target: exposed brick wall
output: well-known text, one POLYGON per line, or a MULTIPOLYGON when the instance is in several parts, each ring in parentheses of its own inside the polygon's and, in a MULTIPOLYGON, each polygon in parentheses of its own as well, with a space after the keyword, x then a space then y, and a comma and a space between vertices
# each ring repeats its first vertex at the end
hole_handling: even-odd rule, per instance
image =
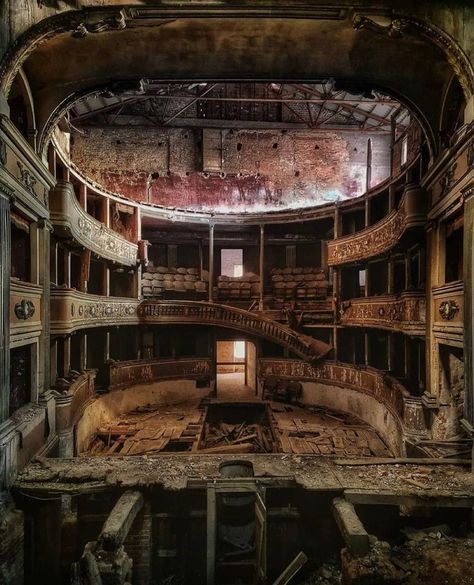
POLYGON ((372 137, 372 186, 385 179, 389 171, 389 135, 303 131, 259 130, 222 130, 222 177, 216 174, 206 178, 202 172, 201 152, 202 132, 197 129, 109 128, 84 128, 84 134, 74 133, 72 144, 72 159, 85 174, 108 189, 131 199, 169 206, 200 208, 230 208, 305 206, 360 195, 365 189, 367 138, 372 137))
POLYGON ((151 577, 152 519, 149 503, 145 503, 143 508, 136 518, 132 526, 128 536, 124 544, 124 547, 127 553, 133 560, 133 583, 136 585, 150 585, 151 577))

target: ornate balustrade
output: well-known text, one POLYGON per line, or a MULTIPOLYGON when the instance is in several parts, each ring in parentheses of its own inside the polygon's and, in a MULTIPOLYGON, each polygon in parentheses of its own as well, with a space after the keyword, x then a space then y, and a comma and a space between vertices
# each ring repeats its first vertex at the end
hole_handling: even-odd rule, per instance
POLYGON ((340 314, 340 323, 349 326, 371 327, 403 332, 413 335, 424 335, 426 331, 426 300, 424 291, 407 291, 397 295, 386 295, 371 297, 355 298, 341 303, 340 314))
POLYGON ((139 304, 138 299, 117 297, 108 297, 83 293, 73 289, 58 289, 51 289, 51 334, 66 334, 71 333, 76 329, 102 326, 136 324, 138 323, 137 308, 139 304))
POLYGON ((20 281, 16 279, 11 279, 10 290, 10 334, 12 338, 20 336, 36 337, 39 336, 42 328, 41 317, 41 307, 43 292, 42 287, 37 285, 20 281))
POLYGON ((258 313, 251 312, 229 306, 212 303, 185 301, 180 302, 150 301, 141 303, 138 310, 140 322, 148 324, 159 323, 187 323, 216 325, 247 332, 253 335, 265 338, 287 348, 299 357, 309 361, 318 359, 329 353, 332 347, 322 342, 301 334, 277 322, 267 318, 258 313))
POLYGON ((152 359, 116 362, 112 361, 108 364, 109 382, 109 389, 112 390, 137 384, 157 381, 178 379, 204 379, 209 378, 211 371, 211 360, 207 358, 191 358, 187 359, 164 360, 156 359, 152 359))
POLYGON ((259 377, 263 379, 268 378, 274 378, 297 379, 301 381, 317 382, 343 386, 370 396, 381 403, 399 419, 403 419, 404 413, 404 399, 410 396, 408 391, 394 379, 380 371, 369 367, 357 367, 349 364, 327 361, 314 365, 299 360, 262 358, 259 362, 259 377))
POLYGON ((138 246, 124 238, 85 212, 79 204, 75 195, 73 187, 70 183, 59 182, 51 192, 50 203, 50 218, 58 235, 67 238, 71 238, 84 247, 90 250, 102 258, 128 266, 136 266, 137 260, 138 246))
POLYGON ((58 432, 71 429, 81 416, 85 408, 94 394, 94 382, 96 374, 95 371, 87 371, 76 378, 66 390, 61 393, 57 392, 56 399, 56 427, 58 432))
POLYGON ((423 226, 426 220, 426 197, 420 187, 413 185, 408 185, 398 208, 390 213, 379 222, 354 234, 347 235, 328 242, 328 264, 334 266, 346 264, 377 256, 387 252, 396 246, 404 233, 413 228, 423 226))
POLYGON ((438 341, 451 344, 459 347, 463 347, 464 328, 464 287, 462 281, 455 281, 432 289, 433 307, 433 332, 438 341))

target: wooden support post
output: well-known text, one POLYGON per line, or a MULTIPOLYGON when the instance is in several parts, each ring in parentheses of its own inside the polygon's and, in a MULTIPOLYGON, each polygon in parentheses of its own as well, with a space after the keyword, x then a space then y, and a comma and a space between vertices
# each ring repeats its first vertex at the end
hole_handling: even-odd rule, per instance
POLYGON ((370 190, 371 186, 372 172, 372 140, 369 138, 367 142, 367 153, 366 176, 366 192, 370 190))
POLYGON ((264 235, 265 227, 262 223, 260 226, 260 238, 259 261, 259 274, 260 278, 259 295, 259 310, 263 312, 264 306, 264 246, 264 235))
POLYGON ((87 188, 86 184, 82 183, 81 183, 79 187, 79 203, 82 208, 86 211, 87 211, 87 188))
POLYGON ((209 302, 213 303, 213 292, 214 270, 214 224, 210 224, 209 227, 209 284, 208 282, 209 290, 209 302))
POLYGON ((217 518, 216 511, 216 491, 215 486, 208 486, 207 491, 207 582, 206 580, 207 585, 215 585, 215 572, 216 550, 216 539, 217 527, 216 522, 217 518))
POLYGON ((119 499, 112 510, 104 524, 98 539, 99 544, 103 550, 111 551, 115 551, 123 544, 134 521, 143 506, 143 497, 141 493, 137 491, 126 491, 119 499))
POLYGON ((333 511, 336 522, 347 547, 354 556, 363 556, 369 553, 370 547, 370 543, 369 536, 362 523, 357 515, 353 504, 342 498, 336 498, 333 502, 333 511))

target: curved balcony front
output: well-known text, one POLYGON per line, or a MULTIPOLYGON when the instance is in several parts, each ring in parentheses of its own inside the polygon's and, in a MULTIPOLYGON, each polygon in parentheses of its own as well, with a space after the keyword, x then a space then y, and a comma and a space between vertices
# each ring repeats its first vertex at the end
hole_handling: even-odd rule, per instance
POLYGON ((328 265, 337 266, 357 262, 378 256, 388 252, 399 245, 401 239, 410 229, 424 227, 426 220, 426 213, 427 201, 422 189, 416 185, 407 185, 399 206, 379 222, 358 232, 341 237, 328 242, 328 265))
POLYGON ((138 246, 124 238, 87 213, 79 204, 74 192, 72 184, 60 181, 52 191, 50 197, 50 218, 56 233, 59 237, 71 239, 100 257, 125 266, 133 266, 137 264, 138 246))
POLYGON ((69 334, 76 330, 80 329, 105 326, 138 324, 137 310, 140 300, 132 298, 109 297, 84 293, 73 289, 51 289, 51 334, 56 335, 69 334))
POLYGON ((426 300, 424 291, 405 291, 398 295, 383 295, 372 297, 356 298, 341 302, 340 311, 340 323, 345 326, 364 327, 370 327, 405 333, 412 335, 426 335, 426 300))
POLYGON ((403 386, 383 372, 370 367, 360 367, 340 362, 326 361, 313 365, 299 360, 264 358, 259 360, 259 377, 262 382, 270 378, 298 380, 303 383, 303 391, 300 401, 305 404, 323 406, 356 415, 378 431, 394 453, 400 454, 404 453, 404 441, 405 419, 412 416, 412 409, 406 408, 405 402, 410 399, 410 394, 403 386))

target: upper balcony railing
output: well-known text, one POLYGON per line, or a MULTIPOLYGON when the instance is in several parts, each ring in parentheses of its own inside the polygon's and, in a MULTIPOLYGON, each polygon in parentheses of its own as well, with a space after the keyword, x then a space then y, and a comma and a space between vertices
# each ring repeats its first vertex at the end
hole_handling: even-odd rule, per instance
POLYGON ((140 304, 138 311, 139 318, 141 323, 150 324, 158 323, 162 324, 171 323, 179 324, 186 323, 216 325, 247 332, 267 339, 285 347, 304 360, 313 361, 321 358, 328 354, 332 348, 328 345, 311 337, 301 334, 281 324, 258 313, 223 305, 212 303, 185 301, 148 301, 140 304))
POLYGON ((51 192, 50 201, 50 218, 58 235, 75 240, 79 244, 105 259, 127 266, 133 266, 137 264, 138 246, 122 237, 116 232, 103 224, 90 215, 80 206, 75 194, 72 184, 65 182, 59 182, 51 192))
POLYGON ((405 291, 398 295, 383 295, 350 299, 341 303, 340 308, 340 321, 342 325, 378 328, 406 333, 413 335, 424 335, 426 331, 426 300, 424 291, 405 291))
POLYGON ((51 334, 68 334, 78 329, 104 326, 138 324, 137 309, 140 300, 132 298, 109 297, 84 293, 74 289, 52 288, 51 293, 51 334))
POLYGON ((427 203, 426 196, 419 186, 413 184, 407 186, 400 203, 399 207, 391 212, 379 222, 358 232, 340 237, 328 242, 328 264, 334 266, 352 263, 384 254, 398 245, 403 235, 410 229, 425 225, 427 203))

